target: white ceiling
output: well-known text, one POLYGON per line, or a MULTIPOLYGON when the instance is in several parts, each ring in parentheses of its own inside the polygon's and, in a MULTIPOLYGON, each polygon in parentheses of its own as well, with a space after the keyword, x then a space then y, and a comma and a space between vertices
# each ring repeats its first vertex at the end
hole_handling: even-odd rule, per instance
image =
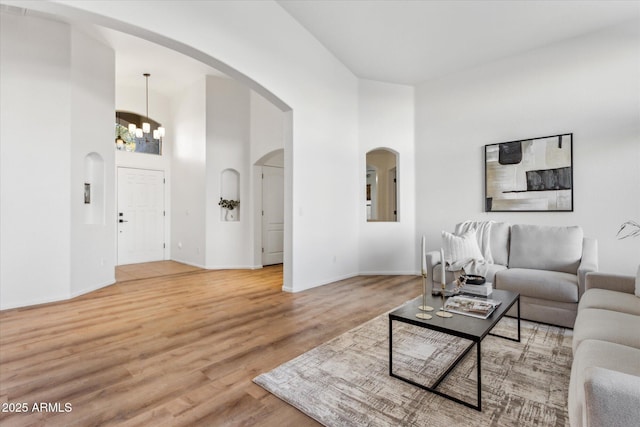
POLYGON ((206 75, 226 76, 221 72, 199 61, 175 51, 146 40, 120 32, 102 27, 82 25, 84 31, 100 39, 115 50, 115 56, 117 85, 121 87, 144 87, 145 83, 144 73, 149 73, 149 89, 168 97, 172 96, 185 87, 206 75))
MULTIPOLYGON (((404 84, 414 84, 474 66, 631 20, 640 20, 640 0, 608 1, 590 1, 478 0, 472 1, 406 0, 276 0, 280 5, 356 75, 361 78, 404 84)), ((170 97, 186 85, 206 74, 225 75, 198 61, 150 42, 112 30, 75 22, 83 30, 101 39, 114 48, 116 55, 116 74, 119 86, 144 86, 143 72, 150 72, 149 88, 170 97)), ((189 0, 184 0, 184 7, 188 7, 189 0)))
POLYGON ((615 1, 508 1, 504 0, 496 1, 359 0, 323 1, 278 0, 279 4, 298 21, 357 76, 362 78, 396 83, 413 84, 573 37, 596 31, 640 16, 640 0, 615 1))

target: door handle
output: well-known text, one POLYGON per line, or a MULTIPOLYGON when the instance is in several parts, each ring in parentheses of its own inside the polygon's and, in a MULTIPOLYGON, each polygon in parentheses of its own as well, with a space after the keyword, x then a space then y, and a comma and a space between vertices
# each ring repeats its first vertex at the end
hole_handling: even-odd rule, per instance
POLYGON ((127 220, 119 219, 119 223, 129 222, 127 220))

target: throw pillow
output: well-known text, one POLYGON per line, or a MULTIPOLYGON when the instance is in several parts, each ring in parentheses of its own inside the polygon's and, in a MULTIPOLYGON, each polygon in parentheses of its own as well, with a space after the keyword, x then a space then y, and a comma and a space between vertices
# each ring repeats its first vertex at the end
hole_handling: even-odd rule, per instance
POLYGON ((454 264, 469 260, 483 261, 484 259, 477 242, 476 233, 475 229, 473 229, 460 234, 462 235, 456 235, 442 230, 442 245, 444 253, 445 261, 450 264, 454 264))
POLYGON ((638 297, 640 297, 640 265, 639 265, 636 277, 635 286, 635 295, 638 297))

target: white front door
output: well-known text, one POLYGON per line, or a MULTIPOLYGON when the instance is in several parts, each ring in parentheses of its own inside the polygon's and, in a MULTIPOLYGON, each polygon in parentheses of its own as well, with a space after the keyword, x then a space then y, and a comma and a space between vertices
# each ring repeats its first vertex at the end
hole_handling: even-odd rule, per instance
POLYGON ((118 172, 117 215, 118 265, 164 260, 164 171, 127 168, 119 167, 118 172))
POLYGON ((262 265, 268 265, 283 263, 284 229, 284 169, 279 167, 263 166, 262 193, 262 212, 263 216, 262 231, 262 265))

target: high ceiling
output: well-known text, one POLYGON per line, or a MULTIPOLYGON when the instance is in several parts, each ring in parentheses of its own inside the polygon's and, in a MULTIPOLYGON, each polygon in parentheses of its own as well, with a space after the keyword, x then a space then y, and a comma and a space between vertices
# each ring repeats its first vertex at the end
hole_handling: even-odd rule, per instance
POLYGON ((115 55, 117 84, 121 87, 144 87, 145 83, 144 73, 149 73, 149 89, 170 97, 185 87, 206 75, 212 75, 225 76, 221 72, 199 61, 175 51, 140 38, 102 27, 85 25, 81 27, 93 36, 101 39, 115 50, 115 55))
MULTIPOLYGON (((631 20, 640 21, 640 0, 609 1, 523 0, 448 0, 276 0, 278 4, 316 38, 357 76, 361 78, 401 84, 414 84, 556 42, 588 33, 631 20)), ((206 74, 222 74, 203 63, 147 41, 112 30, 76 23, 86 31, 106 41, 116 52, 116 73, 119 85, 144 86, 143 72, 151 73, 149 84, 151 89, 170 96, 189 83, 206 74)), ((182 4, 187 8, 190 0, 184 0, 182 4)))
POLYGON ((475 0, 471 1, 399 0, 343 0, 339 1, 319 0, 306 1, 294 0, 278 0, 279 4, 356 75, 361 78, 404 84, 413 84, 556 42, 588 33, 640 17, 640 0, 616 1, 539 1, 475 0))

